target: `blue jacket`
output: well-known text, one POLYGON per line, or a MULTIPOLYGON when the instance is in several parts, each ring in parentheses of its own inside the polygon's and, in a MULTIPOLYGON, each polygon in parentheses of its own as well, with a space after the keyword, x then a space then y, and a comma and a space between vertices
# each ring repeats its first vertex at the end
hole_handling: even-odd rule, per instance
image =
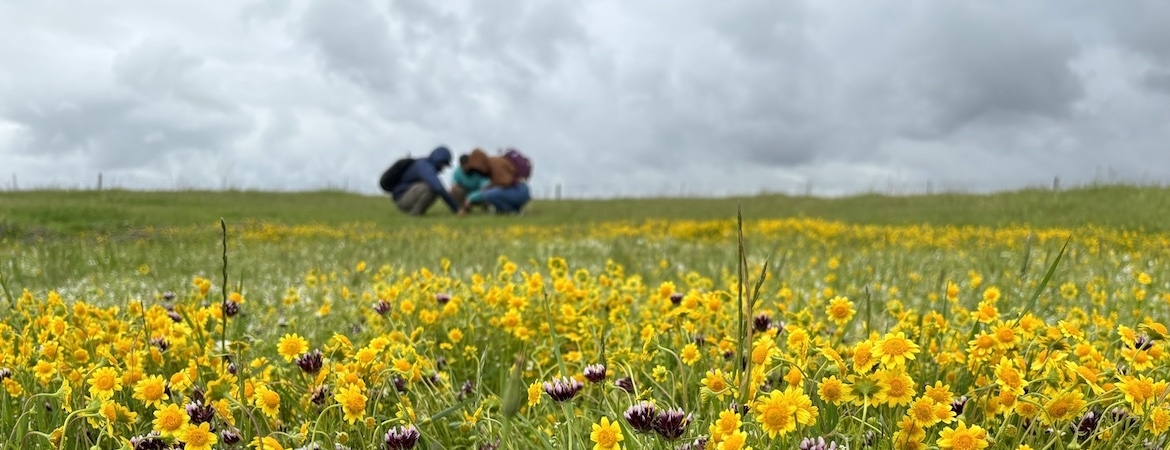
POLYGON ((451 152, 445 147, 438 147, 426 158, 418 159, 406 170, 400 182, 392 191, 393 198, 397 200, 414 184, 420 182, 426 183, 432 190, 442 197, 452 211, 457 213, 459 206, 439 179, 438 173, 451 164, 451 152))

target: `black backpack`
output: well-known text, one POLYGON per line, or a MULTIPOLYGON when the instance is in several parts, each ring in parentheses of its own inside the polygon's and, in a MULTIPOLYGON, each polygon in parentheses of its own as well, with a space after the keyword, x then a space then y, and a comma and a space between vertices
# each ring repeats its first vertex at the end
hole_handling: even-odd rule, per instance
POLYGON ((406 171, 415 161, 414 159, 407 157, 398 160, 385 171, 380 178, 379 185, 384 192, 392 192, 395 187, 400 183, 406 171))

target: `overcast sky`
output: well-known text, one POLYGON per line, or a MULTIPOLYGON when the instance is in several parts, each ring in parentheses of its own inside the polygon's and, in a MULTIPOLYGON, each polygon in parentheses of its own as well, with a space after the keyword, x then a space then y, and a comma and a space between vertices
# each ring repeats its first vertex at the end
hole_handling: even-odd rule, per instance
POLYGON ((0 188, 93 185, 100 171, 107 185, 138 189, 229 188, 296 190, 332 186, 374 194, 381 170, 406 153, 420 156, 443 143, 459 154, 474 148, 518 147, 533 157, 535 193, 548 197, 559 182, 566 196, 661 195, 721 195, 767 191, 832 195, 865 191, 992 190, 1049 185, 1058 175, 1065 186, 1100 181, 1170 183, 1170 2, 1163 0, 944 1, 928 0, 807 1, 785 0, 490 0, 259 0, 231 2, 180 2, 149 0, 0 0, 0 188))

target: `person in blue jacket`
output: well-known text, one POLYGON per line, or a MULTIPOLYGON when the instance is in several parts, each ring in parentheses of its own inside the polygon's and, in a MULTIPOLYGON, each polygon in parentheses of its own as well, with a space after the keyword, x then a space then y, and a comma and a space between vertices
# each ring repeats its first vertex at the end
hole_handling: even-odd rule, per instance
POLYGON ((418 159, 407 168, 400 181, 391 191, 394 202, 399 209, 408 214, 415 216, 424 214, 439 198, 443 199, 453 213, 457 213, 461 206, 452 196, 440 181, 438 174, 451 165, 451 151, 445 147, 441 146, 433 150, 427 158, 418 159))

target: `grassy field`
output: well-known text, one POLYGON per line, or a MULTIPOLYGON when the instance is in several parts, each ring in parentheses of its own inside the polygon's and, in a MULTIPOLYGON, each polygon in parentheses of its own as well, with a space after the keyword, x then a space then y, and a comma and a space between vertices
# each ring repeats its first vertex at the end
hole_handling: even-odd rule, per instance
POLYGON ((418 220, 398 214, 386 198, 336 193, 180 192, 0 192, 0 448, 220 448, 655 448, 659 449, 828 448, 808 439, 861 448, 1026 449, 1167 448, 1170 417, 1165 323, 1170 319, 1170 234, 1160 214, 1170 205, 1167 189, 1108 186, 1055 192, 1035 190, 998 194, 824 199, 777 196, 724 199, 536 201, 524 217, 453 217, 442 211, 418 220), (745 217, 741 228, 734 219, 740 205, 745 217))
MULTIPOLYGON (((1038 227, 1073 227, 1090 224, 1116 228, 1164 231, 1170 228, 1162 213, 1170 209, 1170 188, 1119 186, 1096 186, 1059 191, 1027 190, 987 195, 947 194, 895 197, 870 195, 831 199, 777 195, 711 199, 691 198, 591 200, 536 200, 522 222, 534 225, 558 225, 651 219, 708 220, 734 217, 736 205, 742 205, 746 216, 753 219, 810 217, 856 224, 897 225, 922 224, 988 226, 1028 225, 1038 227)), ((425 220, 414 220, 395 211, 387 196, 365 196, 340 192, 277 193, 257 192, 18 191, 0 193, 0 230, 9 235, 27 232, 117 231, 145 227, 201 225, 216 222, 221 216, 232 223, 251 219, 286 225, 371 223, 386 229, 408 226, 431 226, 437 223, 455 227, 497 226, 516 222, 497 218, 458 219, 438 205, 425 220)))

